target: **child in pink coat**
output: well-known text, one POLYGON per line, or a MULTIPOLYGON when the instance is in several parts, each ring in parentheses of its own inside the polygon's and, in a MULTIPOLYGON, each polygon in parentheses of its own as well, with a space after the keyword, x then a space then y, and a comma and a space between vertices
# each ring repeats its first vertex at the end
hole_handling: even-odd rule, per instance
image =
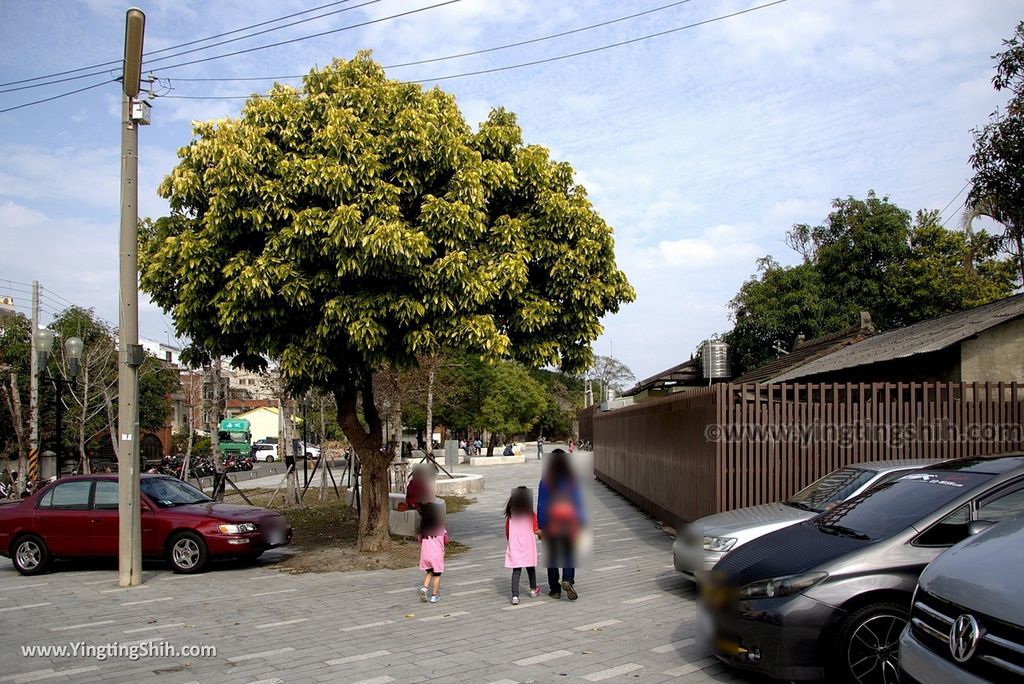
POLYGON ((511 605, 519 605, 519 591, 522 569, 526 568, 530 585, 530 596, 536 598, 541 592, 536 580, 537 548, 536 542, 539 531, 530 490, 523 485, 513 490, 505 511, 506 518, 505 529, 507 544, 505 558, 505 567, 512 569, 511 588, 512 592, 511 605))
POLYGON ((420 543, 420 569, 426 571, 422 586, 419 591, 421 601, 435 603, 440 600, 439 593, 440 580, 444 569, 445 546, 449 541, 440 507, 433 503, 423 503, 420 508, 420 526, 418 536, 420 543), (433 585, 431 594, 429 587, 433 585))

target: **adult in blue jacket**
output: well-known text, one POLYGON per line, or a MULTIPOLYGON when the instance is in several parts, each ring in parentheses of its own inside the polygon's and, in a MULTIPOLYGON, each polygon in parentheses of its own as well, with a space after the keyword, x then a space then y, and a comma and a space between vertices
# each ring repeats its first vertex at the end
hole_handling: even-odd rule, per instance
POLYGON ((575 550, 580 531, 585 523, 585 517, 579 483, 569 461, 568 455, 563 449, 555 449, 549 455, 538 489, 537 514, 539 527, 544 541, 548 567, 549 596, 559 599, 564 591, 569 600, 575 600, 579 597, 575 587, 575 550))

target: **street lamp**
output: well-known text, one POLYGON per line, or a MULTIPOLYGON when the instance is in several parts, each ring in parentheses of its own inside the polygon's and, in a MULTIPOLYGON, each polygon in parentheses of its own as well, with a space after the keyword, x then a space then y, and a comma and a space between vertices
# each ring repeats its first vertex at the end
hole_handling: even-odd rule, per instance
POLYGON ((52 351, 55 336, 53 332, 40 327, 33 334, 38 356, 38 367, 41 372, 45 371, 48 378, 53 382, 55 389, 55 421, 56 425, 55 442, 55 476, 59 479, 62 474, 63 466, 63 406, 62 393, 65 386, 72 387, 79 371, 84 345, 83 341, 77 337, 68 337, 64 343, 65 358, 68 364, 70 378, 64 378, 60 374, 55 375, 49 371, 48 364, 49 355, 52 351))
POLYGON ((45 368, 47 364, 50 352, 52 351, 54 339, 54 334, 46 328, 39 328, 34 332, 35 344, 38 354, 39 368, 45 368))

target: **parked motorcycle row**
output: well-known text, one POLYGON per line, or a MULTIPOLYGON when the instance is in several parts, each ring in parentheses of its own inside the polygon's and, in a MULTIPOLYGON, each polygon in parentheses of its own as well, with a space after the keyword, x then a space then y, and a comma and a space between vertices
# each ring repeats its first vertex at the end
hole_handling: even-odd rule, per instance
MULTIPOLYGON (((216 473, 215 463, 212 457, 204 456, 193 456, 190 460, 188 473, 183 475, 184 463, 184 455, 167 456, 156 466, 149 471, 174 476, 180 479, 211 477, 216 473)), ((224 472, 231 472, 248 471, 253 469, 254 463, 252 457, 238 457, 234 455, 228 455, 224 460, 224 472)))

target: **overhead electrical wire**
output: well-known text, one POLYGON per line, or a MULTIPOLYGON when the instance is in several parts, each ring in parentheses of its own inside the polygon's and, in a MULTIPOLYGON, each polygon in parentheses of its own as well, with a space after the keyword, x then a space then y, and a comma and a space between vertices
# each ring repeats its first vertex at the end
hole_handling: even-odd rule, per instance
MULTIPOLYGON (((463 0, 446 0, 435 4, 343 27, 296 38, 205 58, 172 65, 166 65, 161 69, 170 69, 197 63, 210 61, 293 43, 374 24, 419 13, 432 9, 461 2, 463 0)), ((0 109, 0 114, 47 102, 79 93, 119 80, 111 75, 108 71, 103 71, 74 77, 81 78, 88 76, 109 75, 108 79, 102 82, 10 107, 0 109)), ((170 55, 152 61, 158 61, 171 58, 180 55, 170 55)), ((224 43, 218 43, 200 49, 212 48, 224 43)), ((363 4, 370 4, 381 0, 371 0, 363 4)), ((50 85, 60 81, 52 81, 41 85, 50 85)), ((345 11, 364 5, 360 5, 338 11, 345 11)), ((243 38, 231 39, 238 40, 243 38)))
MULTIPOLYGON (((142 69, 147 72, 147 65, 152 63, 170 59, 250 38, 336 14, 349 11, 380 2, 383 0, 367 0, 361 4, 348 7, 274 27, 243 36, 233 38, 208 45, 186 50, 154 59, 143 60, 142 69)), ((0 89, 0 94, 10 92, 46 86, 64 82, 76 80, 94 76, 109 74, 112 70, 104 70, 38 83, 0 89)), ((158 52, 168 51, 168 47, 158 52)))
MULTIPOLYGON (((444 61, 494 52, 541 42, 607 26, 654 13, 691 2, 694 0, 680 0, 647 10, 585 26, 535 38, 519 41, 498 46, 438 57, 381 66, 385 69, 400 68, 444 61)), ((265 77, 177 77, 168 80, 183 82, 221 82, 244 81, 270 81, 296 79, 303 78, 303 74, 297 75, 265 77)))
MULTIPOLYGON (((430 10, 462 2, 464 0, 445 0, 431 5, 353 24, 346 26, 285 40, 198 59, 159 67, 162 71, 211 61, 295 43, 379 23, 416 14, 430 10)), ((164 57, 153 61, 159 61, 170 57, 164 57)))
MULTIPOLYGON (((704 20, 629 39, 574 52, 521 63, 430 78, 405 81, 409 83, 429 83, 505 71, 559 61, 628 45, 713 23, 788 2, 788 0, 774 0, 774 1, 704 20)), ((248 99, 254 97, 264 97, 260 94, 248 95, 201 96, 179 95, 166 95, 165 98, 203 100, 227 100, 248 99)))
POLYGON ((955 215, 955 211, 947 218, 943 218, 947 210, 964 192, 971 185, 971 181, 969 179, 958 193, 951 199, 943 209, 939 212, 941 225, 945 226, 946 222, 955 215))
MULTIPOLYGON (((352 0, 336 0, 329 3, 297 12, 225 32, 147 52, 143 56, 150 56, 189 46, 227 36, 251 29, 260 27, 331 7, 350 2, 352 0)), ((121 64, 122 60, 119 59, 44 75, 7 82, 0 83, 0 87, 26 83, 108 66, 115 66, 121 64)))
POLYGON ((107 80, 48 97, 37 100, 24 103, 18 105, 0 109, 0 114, 13 111, 62 98, 72 95, 90 90, 118 81, 112 78, 107 80))

